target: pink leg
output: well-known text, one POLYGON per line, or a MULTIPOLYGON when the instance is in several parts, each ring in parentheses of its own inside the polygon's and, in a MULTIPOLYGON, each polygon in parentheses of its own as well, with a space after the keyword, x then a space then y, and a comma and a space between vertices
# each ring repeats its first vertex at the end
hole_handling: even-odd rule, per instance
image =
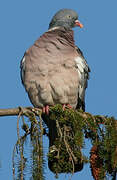
POLYGON ((72 106, 70 104, 66 104, 66 106, 70 109, 72 109, 72 106))
MULTIPOLYGON (((49 112, 49 105, 47 105, 42 108, 42 113, 47 114, 48 116, 49 112)), ((73 107, 69 104, 63 104, 62 107, 64 112, 65 108, 73 109, 71 108, 73 107)))
POLYGON ((64 111, 66 107, 70 109, 72 109, 72 106, 69 104, 63 104, 62 106, 64 111))
POLYGON ((43 113, 47 114, 48 116, 49 112, 49 105, 47 105, 43 107, 42 112, 43 113))

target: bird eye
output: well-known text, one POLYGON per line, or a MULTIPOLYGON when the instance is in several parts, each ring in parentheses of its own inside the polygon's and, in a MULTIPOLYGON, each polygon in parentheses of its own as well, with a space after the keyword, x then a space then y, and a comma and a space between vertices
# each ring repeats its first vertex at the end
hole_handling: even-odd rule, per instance
POLYGON ((68 17, 66 18, 71 19, 71 16, 69 15, 66 16, 68 17))

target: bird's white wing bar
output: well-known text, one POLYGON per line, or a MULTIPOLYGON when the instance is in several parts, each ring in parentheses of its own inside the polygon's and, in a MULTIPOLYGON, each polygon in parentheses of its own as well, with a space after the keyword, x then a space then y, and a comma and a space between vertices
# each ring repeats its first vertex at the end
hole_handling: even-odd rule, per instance
POLYGON ((77 66, 80 79, 80 83, 82 84, 82 80, 85 79, 81 76, 84 76, 84 72, 85 68, 86 64, 85 66, 84 59, 81 57, 79 56, 75 58, 76 64, 77 66))
POLYGON ((20 66, 20 74, 22 82, 23 86, 24 85, 24 81, 25 71, 25 55, 24 55, 21 61, 20 66))
POLYGON ((89 78, 89 74, 90 70, 88 65, 82 54, 81 55, 75 58, 76 65, 77 67, 78 75, 80 79, 79 88, 78 94, 79 98, 78 103, 78 107, 82 106, 81 107, 81 110, 82 108, 85 112, 85 91, 87 87, 87 82, 89 78))

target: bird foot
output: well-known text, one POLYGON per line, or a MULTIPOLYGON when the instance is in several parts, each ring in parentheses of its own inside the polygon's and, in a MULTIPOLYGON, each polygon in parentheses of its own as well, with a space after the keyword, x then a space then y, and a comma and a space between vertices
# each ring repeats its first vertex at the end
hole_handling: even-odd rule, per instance
POLYGON ((72 106, 69 104, 63 104, 62 107, 64 112, 65 108, 72 109, 72 106))
MULTIPOLYGON (((50 109, 49 105, 47 105, 42 108, 42 113, 48 115, 49 115, 49 109, 50 109)), ((62 106, 63 112, 66 108, 71 109, 72 109, 72 106, 69 104, 63 104, 62 106)))
POLYGON ((49 105, 47 105, 42 108, 42 113, 47 114, 48 116, 49 112, 49 105))

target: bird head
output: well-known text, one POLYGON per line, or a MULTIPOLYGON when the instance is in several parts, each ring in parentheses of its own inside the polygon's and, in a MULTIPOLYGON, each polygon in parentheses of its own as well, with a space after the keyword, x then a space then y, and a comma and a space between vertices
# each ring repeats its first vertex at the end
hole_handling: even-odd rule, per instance
POLYGON ((63 27, 67 29, 72 29, 74 27, 79 26, 81 29, 83 26, 78 19, 78 16, 76 12, 70 9, 62 9, 58 11, 53 17, 49 25, 49 29, 57 27, 63 27))

